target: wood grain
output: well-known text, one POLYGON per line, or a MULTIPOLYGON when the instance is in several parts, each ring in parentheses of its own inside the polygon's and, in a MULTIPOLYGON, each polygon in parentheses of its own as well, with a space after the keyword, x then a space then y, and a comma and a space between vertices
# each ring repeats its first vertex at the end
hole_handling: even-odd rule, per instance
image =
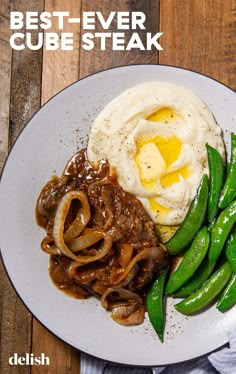
MULTIPOLYGON (((64 51, 58 50, 52 51, 43 49, 42 87, 41 100, 43 104, 62 89, 79 79, 79 61, 80 57, 79 52, 80 25, 76 24, 70 25, 66 24, 62 32, 73 32, 75 42, 74 49, 70 51, 64 51)), ((33 319, 32 352, 36 355, 40 355, 43 351, 50 360, 50 366, 32 366, 31 374, 42 374, 51 373, 49 374, 64 373, 77 374, 80 368, 79 361, 80 356, 78 351, 60 340, 43 327, 38 321, 33 319)), ((81 5, 80 0, 73 0, 69 1, 63 0, 45 0, 45 11, 70 11, 70 17, 80 17, 81 5)), ((58 32, 58 26, 55 18, 50 32, 58 32)))
MULTIPOLYGON (((12 145, 27 122, 40 107, 41 76, 42 56, 42 50, 33 51, 27 48, 21 51, 14 50, 13 52, 11 85, 10 120, 10 145, 12 145)), ((20 0, 11 1, 11 10, 17 10, 24 13, 28 10, 41 12, 43 11, 44 1, 30 0, 26 1, 20 0)), ((38 35, 38 30, 32 30, 32 41, 34 45, 37 41, 38 35)), ((25 30, 25 26, 22 31, 23 33, 25 30)))
MULTIPOLYGON (((43 104, 60 90, 77 80, 94 72, 115 66, 139 63, 160 63, 185 67, 212 76, 236 90, 236 71, 235 67, 236 55, 236 0, 163 0, 108 0, 69 0, 1 0, 0 7, 0 169, 8 151, 8 145, 12 145, 24 125, 40 105, 40 99, 43 104), (147 16, 146 27, 152 34, 162 30, 161 44, 165 50, 159 52, 155 51, 112 51, 110 41, 106 51, 100 51, 99 44, 91 51, 84 51, 80 42, 82 33, 78 24, 66 26, 63 31, 74 32, 75 45, 73 51, 43 51, 43 61, 41 51, 12 51, 8 42, 10 33, 9 26, 9 10, 18 10, 24 12, 28 10, 42 11, 44 7, 48 11, 70 11, 71 17, 80 17, 83 11, 101 11, 105 18, 112 11, 143 11, 147 16)), ((65 374, 76 374, 80 372, 79 352, 54 336, 35 320, 31 316, 17 296, 6 275, 3 267, 0 262, 0 374, 65 374), (8 359, 14 352, 23 355, 31 350, 36 356, 44 352, 50 359, 50 366, 21 366, 9 367, 8 359)), ((117 27, 116 20, 108 31, 115 32, 117 27)), ((103 31, 97 22, 95 31, 103 31)), ((126 42, 132 34, 127 29, 126 42)), ((140 36, 144 39, 144 32, 140 31, 140 36)), ((57 31, 56 23, 52 29, 57 31)))
POLYGON ((5 374, 9 373, 13 374, 17 373, 22 374, 26 374, 30 373, 30 367, 14 367, 10 368, 8 360, 14 353, 18 353, 19 355, 24 356, 26 352, 30 352, 31 342, 31 314, 26 309, 16 294, 3 268, 2 262, 0 262, 0 284, 1 288, 0 293, 0 318, 1 316, 0 333, 1 337, 0 344, 0 350, 1 354, 0 358, 0 370, 1 374, 5 374))
POLYGON ((2 167, 8 152, 9 134, 9 114, 10 92, 11 61, 12 53, 11 48, 9 44, 9 40, 11 33, 8 26, 9 24, 9 14, 8 1, 4 0, 0 2, 0 93, 0 109, 1 107, 0 116, 0 124, 1 122, 0 131, 0 171, 2 167))
POLYGON ((165 50, 160 52, 160 63, 174 65, 191 69, 212 77, 231 87, 232 89, 236 89, 236 74, 235 70, 236 52, 236 4, 235 0, 228 0, 223 2, 219 0, 161 0, 160 5, 160 30, 164 33, 162 39, 162 45, 165 50))
MULTIPOLYGON (((79 62, 80 56, 79 52, 80 32, 80 24, 68 24, 66 21, 62 32, 72 32, 74 35, 74 49, 70 51, 56 50, 55 51, 51 50, 46 51, 44 47, 43 56, 42 92, 42 105, 54 95, 70 84, 79 79, 79 62)), ((68 1, 64 0, 45 0, 45 11, 67 11, 70 13, 70 17, 80 17, 81 5, 80 0, 72 0, 68 1)), ((49 32, 60 32, 58 29, 57 18, 53 17, 53 25, 49 32)))
MULTIPOLYGON (((41 64, 41 52, 34 52, 27 49, 20 51, 13 51, 12 61, 11 58, 12 51, 9 50, 9 11, 16 10, 24 12, 29 9, 37 11, 42 11, 42 7, 43 1, 29 0, 25 1, 19 0, 1 1, 1 26, 4 30, 1 29, 1 77, 1 89, 0 93, 1 107, 1 139, 0 146, 2 151, 1 156, 5 156, 8 146, 8 142, 11 146, 27 121, 40 106, 41 64), (9 117, 11 126, 9 132, 9 117)), ((31 351, 31 330, 32 318, 30 314, 16 294, 6 275, 1 262, 0 271, 0 285, 1 327, 1 350, 0 371, 2 374, 9 373, 13 374, 18 373, 26 374, 30 373, 30 367, 14 366, 10 368, 8 360, 15 352, 22 356, 31 351)), ((37 35, 34 31, 34 39, 37 35)))
POLYGON ((32 340, 32 352, 37 356, 41 355, 42 351, 50 360, 50 366, 32 366, 31 371, 32 374, 55 374, 59 373, 72 374, 78 374, 80 369, 80 353, 74 348, 65 343, 51 333, 42 326, 39 322, 34 319, 33 321, 32 340))
MULTIPOLYGON (((90 51, 87 51, 81 48, 80 71, 80 78, 96 72, 116 66, 146 63, 158 63, 158 52, 155 48, 151 51, 141 51, 137 49, 129 51, 113 51, 111 45, 111 40, 107 44, 107 50, 101 52, 99 42, 96 43, 94 49, 90 51)), ((106 19, 111 11, 140 11, 146 13, 146 30, 137 30, 142 40, 144 40, 145 34, 146 31, 154 34, 159 31, 159 1, 155 0, 143 0, 139 1, 129 0, 114 0, 106 1, 96 0, 90 1, 82 0, 82 11, 101 11, 105 19, 106 19)), ((108 31, 111 32, 118 32, 117 27, 116 18, 108 31)), ((125 38, 126 44, 130 37, 132 31, 128 30, 125 30, 125 38)), ((96 23, 96 31, 100 32, 103 31, 98 21, 96 23)), ((82 33, 88 32, 90 30, 84 30, 82 33)))

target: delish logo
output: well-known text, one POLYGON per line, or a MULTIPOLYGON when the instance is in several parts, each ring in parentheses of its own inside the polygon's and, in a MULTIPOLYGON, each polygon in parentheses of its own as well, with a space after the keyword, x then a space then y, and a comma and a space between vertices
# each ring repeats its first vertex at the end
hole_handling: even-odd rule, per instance
POLYGON ((15 352, 9 359, 9 364, 12 365, 50 365, 50 361, 49 357, 45 356, 44 352, 43 354, 42 352, 40 356, 36 356, 32 353, 27 353, 23 356, 18 356, 17 352, 16 354, 15 352))

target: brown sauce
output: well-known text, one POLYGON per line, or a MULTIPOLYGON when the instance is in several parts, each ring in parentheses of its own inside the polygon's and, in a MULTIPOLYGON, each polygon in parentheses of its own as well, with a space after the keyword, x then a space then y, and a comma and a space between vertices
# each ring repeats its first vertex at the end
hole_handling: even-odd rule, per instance
POLYGON ((68 275, 67 274, 67 268, 69 265, 70 261, 65 257, 60 258, 59 256, 52 255, 50 256, 49 269, 49 273, 52 281, 57 288, 64 293, 69 296, 79 299, 83 299, 87 298, 90 294, 87 290, 83 288, 70 279, 68 275))
MULTIPOLYGON (((114 286, 112 282, 124 271, 121 265, 124 261, 121 247, 122 243, 133 247, 131 260, 134 259, 145 252, 145 257, 135 264, 126 278, 125 289, 132 293, 136 293, 143 299, 145 287, 155 274, 167 266, 168 258, 166 251, 159 244, 159 240, 155 232, 154 225, 146 213, 140 201, 134 196, 124 191, 118 184, 115 175, 109 176, 109 164, 102 159, 95 168, 88 162, 85 148, 75 154, 67 163, 61 177, 55 176, 48 181, 41 191, 36 204, 36 221, 46 231, 49 248, 45 251, 50 254, 49 274, 55 286, 61 291, 68 295, 79 299, 83 299, 93 295, 101 297, 104 292, 114 286), (50 252, 50 247, 54 242, 52 233, 57 206, 66 193, 75 190, 83 191, 87 195, 91 213, 91 217, 86 227, 87 232, 102 231, 112 239, 112 245, 108 253, 99 260, 76 267, 73 275, 70 271, 72 260, 59 252, 50 252), (152 253, 151 258, 148 253, 152 253)), ((64 227, 64 233, 73 222, 80 207, 78 201, 72 200, 64 227)), ((101 241, 78 252, 75 256, 92 256, 100 252, 101 241)))

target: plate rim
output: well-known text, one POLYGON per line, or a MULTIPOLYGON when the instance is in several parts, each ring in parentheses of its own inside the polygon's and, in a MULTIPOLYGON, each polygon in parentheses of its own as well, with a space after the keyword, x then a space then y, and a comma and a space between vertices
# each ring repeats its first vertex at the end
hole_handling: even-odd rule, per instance
MULTIPOLYGON (((235 95, 236 91, 224 83, 206 74, 187 68, 174 65, 164 64, 148 64, 139 64, 121 65, 108 68, 109 69, 99 70, 79 79, 65 87, 54 95, 49 99, 35 112, 32 115, 25 124, 14 141, 9 150, 6 158, 3 164, 0 176, 0 184, 1 184, 5 169, 7 166, 8 160, 12 153, 15 145, 32 120, 38 113, 41 109, 45 107, 49 102, 66 90, 72 86, 83 80, 92 78, 93 76, 101 74, 117 69, 139 67, 146 67, 151 66, 157 68, 170 68, 174 70, 186 71, 195 75, 206 78, 224 87, 229 90, 235 95)), ((78 350, 89 355, 98 359, 106 361, 108 363, 117 364, 121 366, 140 367, 148 367, 146 368, 165 366, 169 367, 183 363, 191 362, 201 357, 206 357, 210 354, 220 349, 225 346, 228 342, 228 340, 218 347, 202 355, 198 355, 193 358, 185 360, 178 361, 167 364, 150 365, 130 364, 122 363, 120 362, 102 358, 77 347, 72 344, 58 335, 54 332, 47 326, 32 312, 30 308, 23 299, 17 289, 11 278, 4 260, 4 255, 0 247, 0 257, 2 261, 4 270, 9 280, 11 285, 24 306, 34 319, 38 321, 45 329, 51 333, 61 341, 78 350)))
POLYGON ((128 364, 99 357, 84 350, 76 347, 72 344, 58 335, 54 332, 39 319, 30 309, 22 298, 15 286, 8 272, 2 254, 0 247, 0 258, 2 261, 3 267, 10 283, 14 290, 16 294, 26 309, 36 321, 55 337, 62 342, 68 344, 72 348, 78 351, 105 362, 109 364, 113 364, 118 365, 124 367, 133 367, 133 368, 137 367, 142 368, 167 367, 171 367, 175 365, 180 365, 184 363, 190 363, 200 358, 204 358, 217 351, 221 349, 228 344, 228 340, 224 343, 218 347, 202 355, 198 355, 191 359, 178 361, 167 364, 148 365, 132 364, 128 364))
MULTIPOLYGON (((19 138, 31 121, 37 114, 41 109, 45 107, 48 103, 61 93, 79 82, 92 77, 99 74, 109 71, 122 68, 139 67, 148 67, 146 66, 169 68, 186 71, 209 79, 216 83, 221 85, 228 89, 233 93, 236 94, 236 90, 233 89, 224 83, 208 75, 188 68, 182 67, 176 65, 162 64, 152 64, 146 63, 148 64, 142 63, 144 64, 137 64, 121 65, 108 68, 103 70, 99 70, 94 72, 79 79, 65 87, 59 91, 51 97, 42 105, 40 105, 40 108, 35 112, 32 115, 27 121, 24 126, 20 131, 10 148, 8 152, 7 156, 3 164, 2 169, 0 175, 0 182, 1 184, 2 177, 6 164, 15 145, 19 138)), ((1 247, 0 250, 1 252, 1 247)))

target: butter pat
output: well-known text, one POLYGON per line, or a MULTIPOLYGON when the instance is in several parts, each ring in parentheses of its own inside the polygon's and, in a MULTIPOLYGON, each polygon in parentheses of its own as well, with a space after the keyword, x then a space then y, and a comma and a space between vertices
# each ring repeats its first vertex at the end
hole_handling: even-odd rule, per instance
POLYGON ((157 146, 153 143, 147 143, 149 144, 144 144, 141 148, 138 155, 137 156, 137 162, 139 167, 141 179, 144 180, 152 180, 158 178, 166 169, 166 163, 159 150, 157 146))

